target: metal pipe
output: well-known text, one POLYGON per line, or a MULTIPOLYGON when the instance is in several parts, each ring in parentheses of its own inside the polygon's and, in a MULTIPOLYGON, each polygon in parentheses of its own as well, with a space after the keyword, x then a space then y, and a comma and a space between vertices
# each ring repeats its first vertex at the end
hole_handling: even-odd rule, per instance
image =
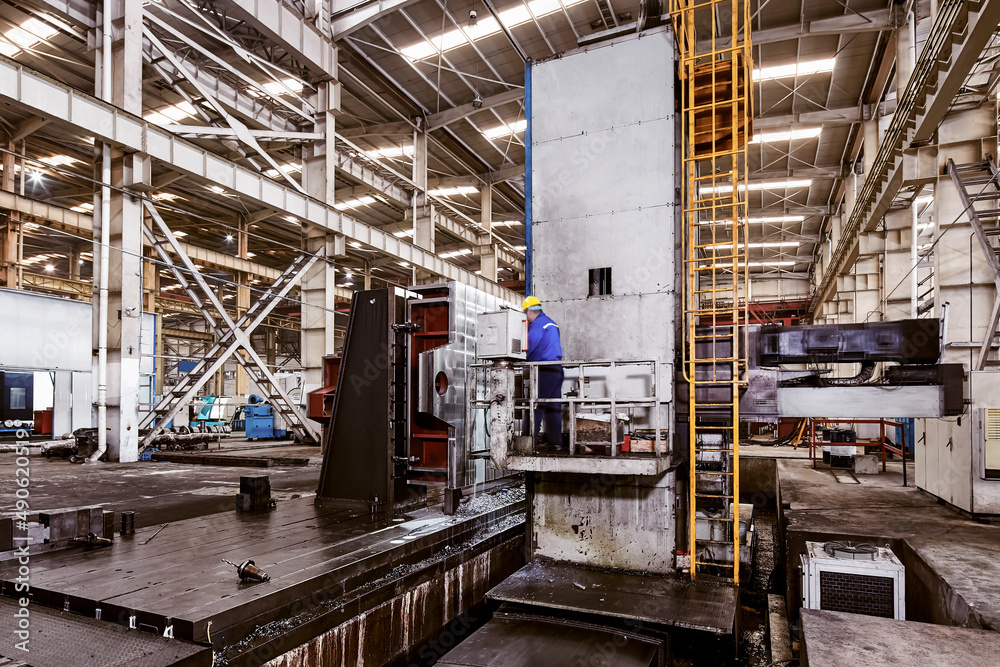
MULTIPOLYGON (((102 164, 101 168, 100 247, 98 331, 97 427, 98 431, 98 447, 87 462, 96 463, 107 450, 107 377, 109 293, 108 289, 110 254, 110 226, 111 190, 109 186, 111 179, 111 148, 107 142, 103 142, 101 149, 102 164)), ((112 78, 111 74, 112 62, 112 39, 111 0, 105 0, 103 4, 102 25, 101 82, 101 99, 107 102, 112 102, 112 78)))

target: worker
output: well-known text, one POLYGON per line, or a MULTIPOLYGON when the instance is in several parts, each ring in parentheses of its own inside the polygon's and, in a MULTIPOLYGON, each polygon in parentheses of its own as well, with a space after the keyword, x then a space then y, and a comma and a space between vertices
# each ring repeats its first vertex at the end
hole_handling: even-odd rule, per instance
MULTIPOLYGON (((527 296, 522 305, 529 324, 527 357, 528 361, 562 361, 562 352, 559 328, 553 320, 543 312, 540 300, 534 296, 527 296)), ((537 441, 542 422, 544 422, 545 444, 559 451, 563 449, 562 434, 562 403, 545 403, 535 410, 535 431, 534 435, 537 441)), ((561 398, 564 372, 561 364, 539 365, 538 376, 538 398, 561 398)))

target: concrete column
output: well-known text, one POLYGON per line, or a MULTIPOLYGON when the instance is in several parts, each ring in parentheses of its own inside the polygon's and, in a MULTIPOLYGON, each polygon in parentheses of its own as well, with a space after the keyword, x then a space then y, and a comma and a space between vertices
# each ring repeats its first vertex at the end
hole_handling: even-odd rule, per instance
POLYGON ((913 279, 915 272, 911 273, 913 265, 912 251, 913 231, 911 208, 890 210, 885 217, 884 292, 885 318, 889 321, 917 317, 913 303, 913 279))
POLYGON ((481 264, 480 273, 486 279, 496 282, 498 275, 497 255, 492 236, 492 196, 493 188, 492 184, 486 184, 481 187, 481 223, 486 233, 486 243, 479 248, 481 264))
MULTIPOLYGON (((435 249, 434 207, 429 203, 426 193, 428 180, 428 165, 427 136, 425 132, 415 129, 414 137, 413 180, 417 187, 413 197, 411 216, 414 231, 413 240, 415 245, 431 252, 435 249)), ((430 273, 424 270, 414 270, 414 283, 425 283, 430 281, 434 278, 430 273)))
POLYGON ((322 230, 316 229, 307 232, 304 241, 307 250, 313 253, 324 249, 326 259, 316 263, 305 276, 301 285, 301 331, 300 362, 303 369, 303 395, 322 386, 322 360, 325 355, 333 354, 335 350, 335 298, 336 276, 333 258, 346 255, 345 237, 328 234, 322 230))
MULTIPOLYGON (((312 95, 309 100, 317 109, 317 121, 315 125, 315 132, 325 134, 328 139, 311 142, 304 151, 303 162, 303 186, 310 196, 332 205, 336 199, 335 189, 336 181, 335 177, 336 157, 334 140, 335 120, 339 112, 339 82, 325 82, 318 86, 316 94, 312 95)), ((336 71, 330 75, 336 77, 336 71)))
MULTIPOLYGON (((108 460, 126 462, 138 459, 139 345, 142 305, 142 235, 140 231, 143 215, 141 202, 117 189, 111 189, 110 220, 101 220, 99 191, 95 199, 94 233, 95 298, 99 289, 100 243, 102 225, 110 225, 108 301, 107 407, 108 439, 108 460)), ((112 46, 111 101, 114 105, 136 115, 142 115, 142 5, 128 0, 114 0, 107 3, 115 29, 112 46)), ((132 186, 139 176, 133 177, 133 156, 112 150, 111 184, 117 188, 132 186)), ((98 301, 94 298, 94 348, 97 349, 98 301)), ((101 81, 101 58, 97 57, 97 82, 101 81)))
MULTIPOLYGON (((996 292, 994 278, 966 214, 958 192, 944 168, 949 157, 957 164, 982 161, 986 153, 996 154, 996 133, 992 109, 982 108, 953 114, 942 123, 938 131, 940 175, 934 189, 934 218, 937 224, 934 258, 935 266, 935 307, 938 317, 946 303, 948 308, 947 340, 950 344, 974 342, 978 346, 987 334, 988 322, 996 292)), ((978 348, 949 345, 945 351, 943 362, 965 363, 967 367, 975 364, 978 348)), ((983 186, 970 186, 975 191, 983 186)))
MULTIPOLYGON (((235 280, 238 284, 236 290, 236 310, 237 320, 249 309, 251 301, 251 293, 249 289, 250 279, 248 274, 241 272, 235 272, 235 280)), ((238 222, 239 230, 236 235, 237 257, 247 259, 249 237, 248 232, 248 222, 242 218, 238 222)), ((235 372, 235 396, 247 396, 250 392, 250 377, 242 365, 236 363, 235 372)), ((236 352, 247 359, 247 353, 241 349, 236 352)))
MULTIPOLYGON (((7 211, 0 228, 0 279, 0 285, 10 288, 16 288, 18 284, 17 278, 18 252, 20 237, 20 223, 19 213, 15 211, 7 211)), ((8 152, 2 153, 2 175, 0 175, 0 188, 6 192, 15 192, 15 184, 15 144, 4 137, 4 147, 8 152)))

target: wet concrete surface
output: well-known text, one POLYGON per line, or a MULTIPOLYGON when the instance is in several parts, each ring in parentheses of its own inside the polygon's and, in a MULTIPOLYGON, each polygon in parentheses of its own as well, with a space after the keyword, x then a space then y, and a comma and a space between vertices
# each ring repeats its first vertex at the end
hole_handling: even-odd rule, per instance
MULTIPOLYGON (((138 512, 135 525, 141 527, 234 510, 241 475, 269 475, 273 498, 279 500, 315 495, 319 476, 318 448, 311 447, 315 457, 307 466, 258 468, 192 465, 160 462, 73 464, 61 459, 48 459, 33 451, 30 457, 30 513, 54 509, 103 504, 106 510, 138 512)), ((5 513, 15 508, 15 481, 16 457, 12 454, 0 454, 0 507, 5 513)), ((276 448, 272 442, 268 449, 260 448, 241 450, 240 455, 264 454, 276 448)), ((234 447, 246 444, 231 442, 234 447)), ((288 446, 287 451, 301 449, 288 446)))
MULTIPOLYGON (((787 562, 798 563, 798 548, 804 540, 846 539, 871 542, 884 546, 890 544, 907 567, 907 618, 941 623, 1000 630, 1000 558, 1000 526, 967 518, 938 503, 935 498, 912 487, 902 487, 902 464, 890 461, 888 472, 873 476, 857 476, 857 484, 843 484, 827 469, 814 469, 809 461, 778 460, 778 467, 788 547, 787 562)), ((797 573, 790 566, 788 578, 790 601, 795 599, 797 573)), ((910 463, 908 475, 912 485, 913 469, 910 463)))
POLYGON ((952 667, 958 665, 996 665, 1000 654, 1000 633, 964 628, 902 621, 828 611, 804 610, 802 616, 805 658, 802 662, 803 667, 894 667, 905 665, 928 667, 952 667))

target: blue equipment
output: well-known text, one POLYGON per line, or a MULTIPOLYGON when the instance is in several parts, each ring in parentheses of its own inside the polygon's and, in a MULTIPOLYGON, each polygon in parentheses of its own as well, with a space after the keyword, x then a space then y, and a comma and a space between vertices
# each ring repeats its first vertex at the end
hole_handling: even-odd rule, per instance
POLYGON ((245 435, 247 439, 259 439, 284 438, 287 434, 287 430, 275 428, 275 417, 271 406, 258 403, 244 406, 242 410, 245 423, 245 435))

